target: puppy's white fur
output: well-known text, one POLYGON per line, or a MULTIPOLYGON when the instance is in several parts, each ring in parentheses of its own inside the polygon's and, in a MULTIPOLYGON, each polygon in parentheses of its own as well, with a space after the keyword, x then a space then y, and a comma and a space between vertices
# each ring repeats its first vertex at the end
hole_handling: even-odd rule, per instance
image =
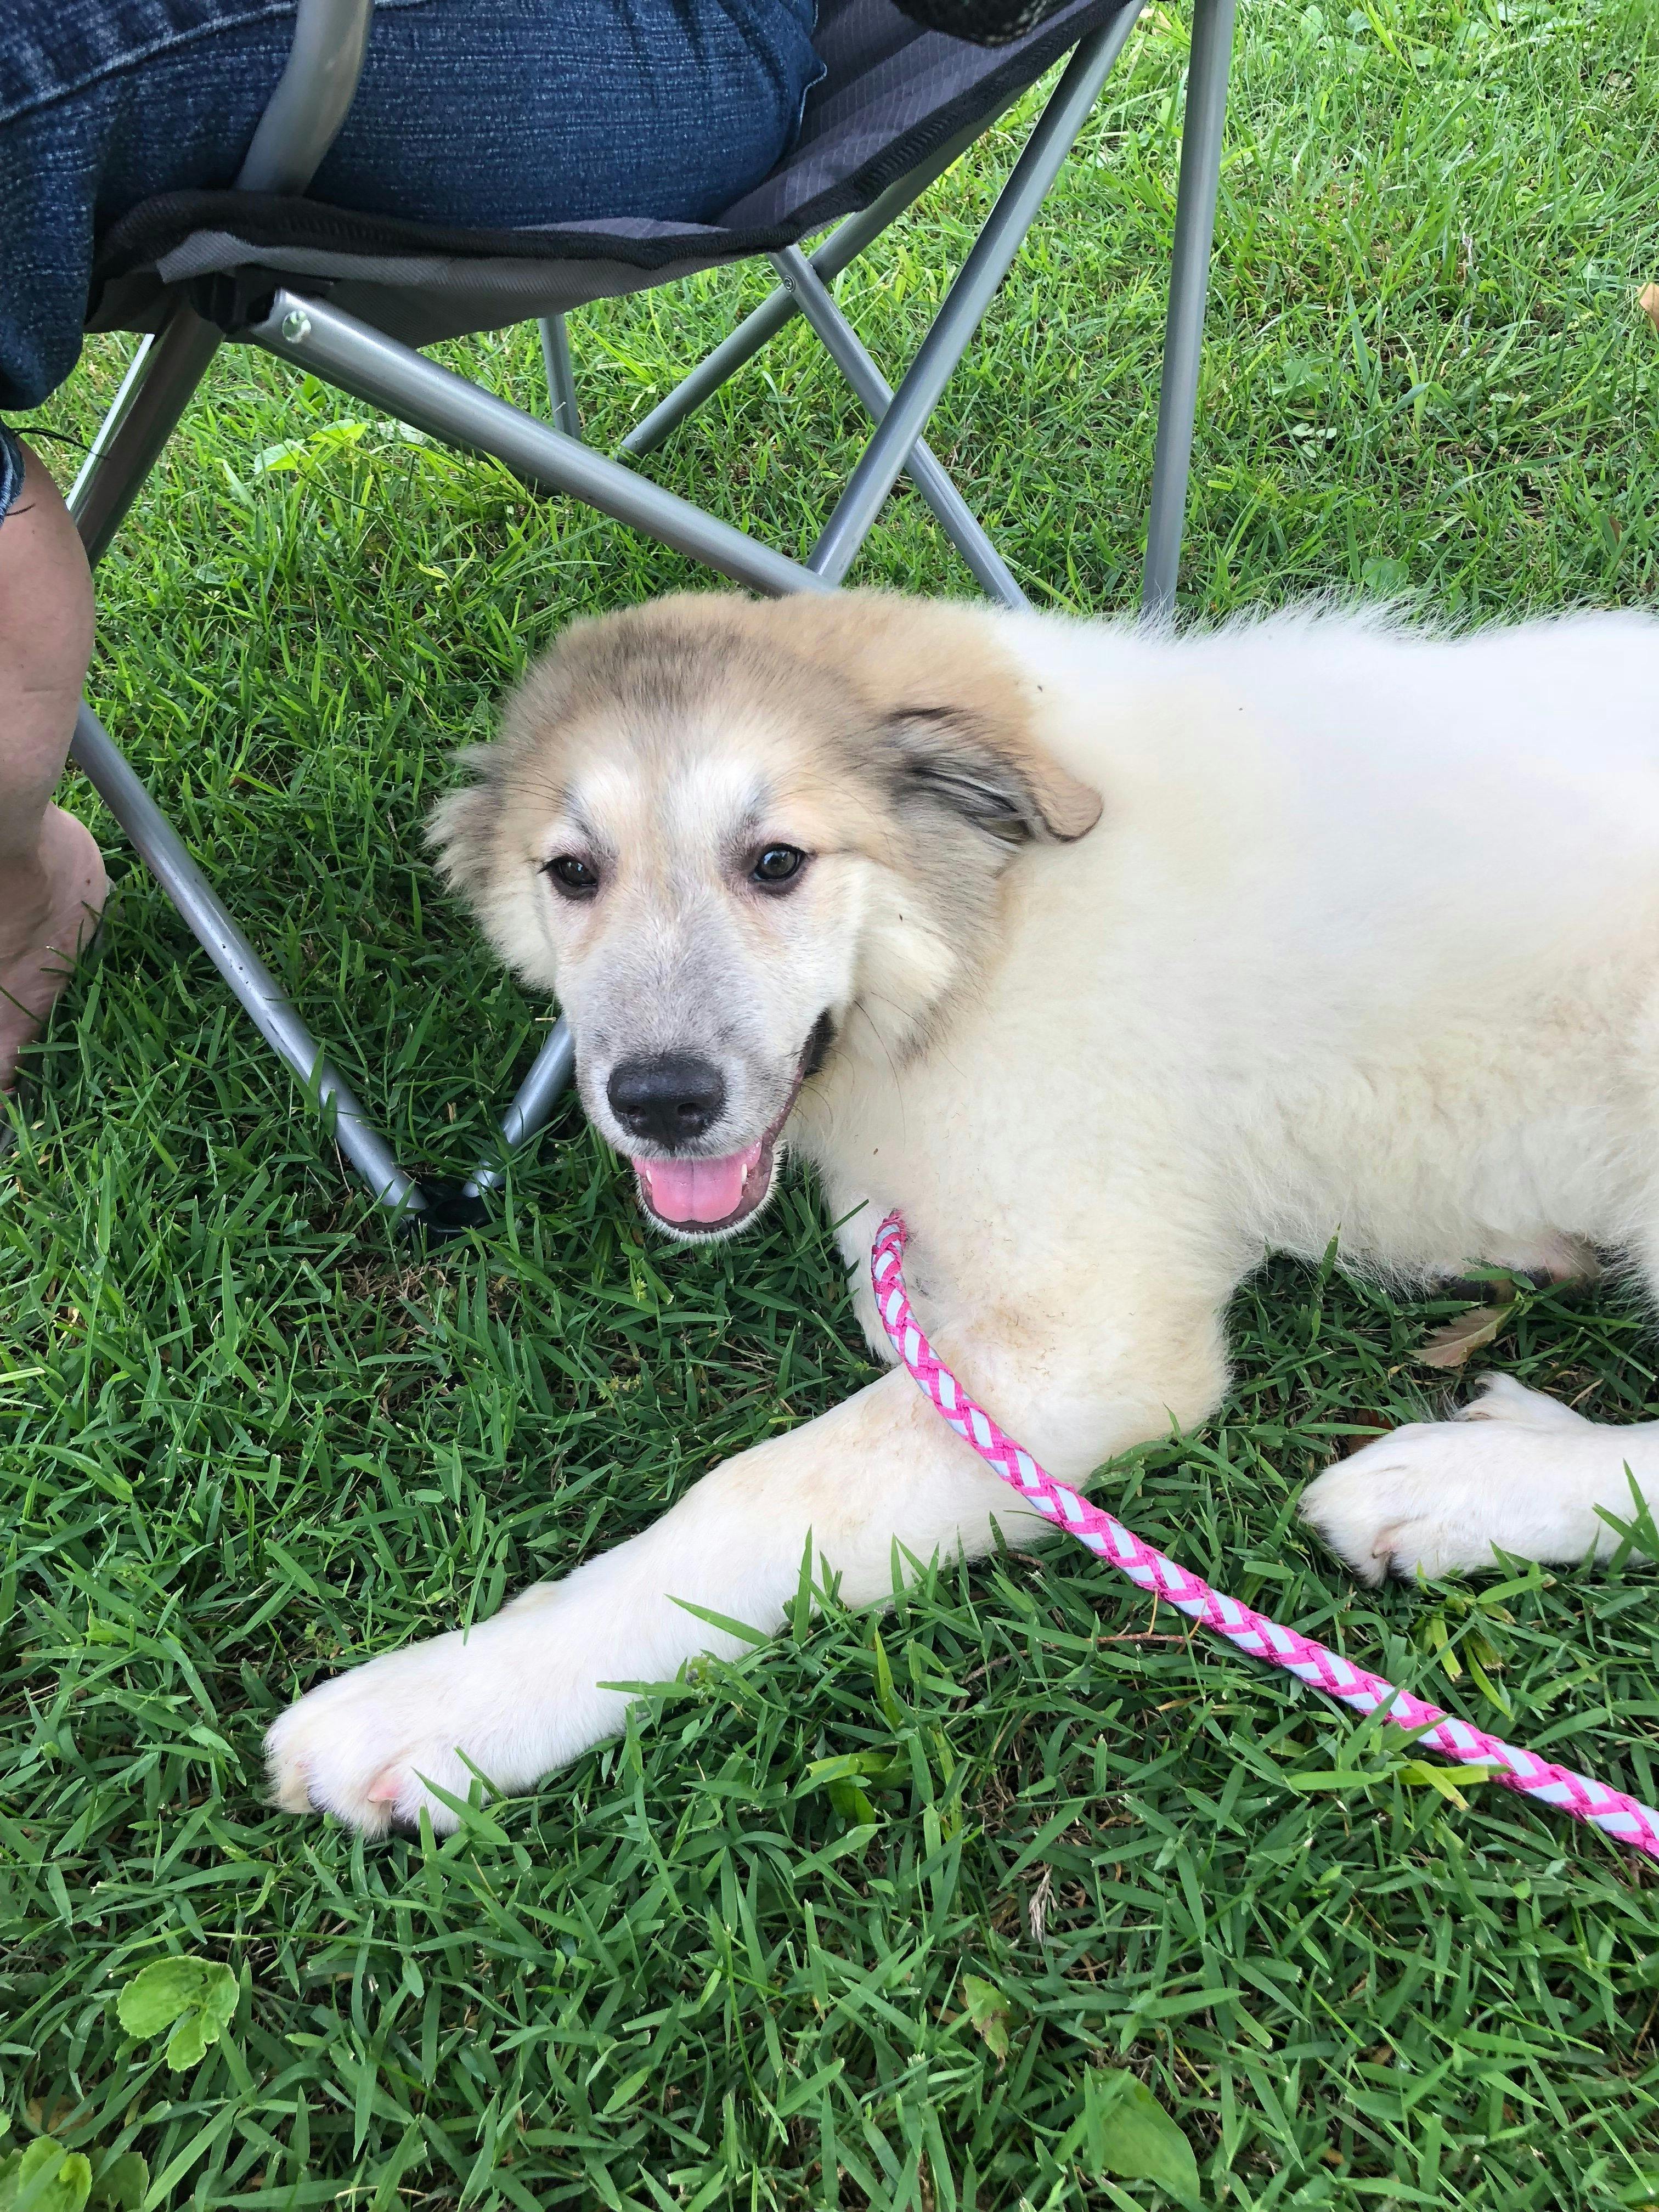
MULTIPOLYGON (((787 667, 795 641, 831 720, 845 662, 849 714, 894 731, 959 658, 961 686, 1003 688, 985 752, 1007 757, 1031 801, 1030 841, 987 862, 961 921, 940 922, 941 872, 892 857, 899 841, 947 832, 881 799, 878 739, 861 740, 869 788, 813 801, 865 809, 794 918, 709 906, 739 972, 752 939, 779 1012, 742 1042, 760 1115, 827 992, 841 1040, 794 1106, 788 1134, 818 1169, 872 1346, 886 1356, 865 1276, 873 1228, 896 1205, 910 1223, 912 1295, 943 1356, 1054 1472, 1078 1482, 1118 1450, 1210 1416, 1226 1388, 1222 1311, 1238 1280, 1273 1248, 1317 1258, 1337 1235, 1347 1264, 1401 1280, 1455 1273, 1470 1261, 1559 1267, 1580 1239, 1622 1252, 1650 1287, 1659 1276, 1659 624, 1637 615, 1581 616, 1449 641, 1361 617, 1297 614, 1178 641, 1054 617, 914 607, 852 594, 825 606, 708 602, 692 617, 781 654, 775 726, 747 678, 741 714, 705 716, 691 749, 764 754, 766 804, 794 805, 781 761, 827 741, 795 726, 787 667), (924 675, 914 645, 884 661, 856 641, 895 623, 945 644, 924 675)), ((465 1794, 471 1763, 505 1789, 522 1788, 620 1726, 627 1694, 599 1683, 664 1680, 698 1651, 737 1650, 672 1599, 771 1629, 794 1590, 807 1537, 854 1603, 890 1591, 893 1540, 918 1557, 982 1551, 994 1518, 1016 1545, 1044 1533, 896 1372, 826 1415, 718 1467, 653 1528, 471 1631, 379 1658, 311 1692, 272 1728, 269 1747, 280 1802, 328 1808, 371 1831, 426 1808, 449 1824, 425 1781, 465 1794)), ((1613 1545, 1597 1506, 1629 1513, 1626 1469, 1659 1492, 1659 1426, 1601 1427, 1511 1382, 1497 1382, 1462 1420, 1401 1429, 1325 1473, 1305 1494, 1306 1516, 1360 1575, 1486 1567, 1503 1551, 1565 1562, 1613 1545)), ((532 903, 574 757, 526 727, 512 777, 447 832, 477 848, 460 874, 504 949, 575 1008, 598 1004, 597 921, 532 903)), ((663 758, 661 734, 606 769, 635 812, 663 758)), ((604 958, 647 927, 643 878, 604 958)), ((965 872, 988 834, 982 819, 948 850, 965 872)), ((622 686, 610 742, 624 749, 632 694, 622 686)), ((614 1042, 616 1000, 592 1018, 614 1042)))

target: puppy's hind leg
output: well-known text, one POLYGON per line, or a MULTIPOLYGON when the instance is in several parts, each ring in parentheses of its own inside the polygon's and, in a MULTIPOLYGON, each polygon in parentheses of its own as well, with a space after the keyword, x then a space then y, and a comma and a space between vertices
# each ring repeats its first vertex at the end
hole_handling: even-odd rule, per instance
POLYGON ((1500 1374, 1486 1379, 1480 1395, 1452 1421, 1411 1424, 1383 1436, 1317 1477, 1302 1495, 1301 1516, 1365 1583, 1378 1583, 1389 1571, 1407 1577, 1494 1568, 1498 1553, 1559 1565, 1610 1556, 1622 1540, 1601 1511, 1627 1522, 1633 1509, 1631 1478, 1650 1505, 1659 1510, 1659 1422, 1626 1426, 1594 1423, 1558 1401, 1500 1374))
MULTIPOLYGON (((1411 1424, 1382 1437, 1314 1479, 1300 1500, 1302 1516, 1364 1582, 1379 1583, 1389 1571, 1404 1576, 1494 1568, 1498 1553, 1561 1565, 1610 1557, 1624 1540, 1604 1516, 1628 1523, 1637 1505, 1631 1486, 1659 1514, 1659 1422, 1625 1425, 1595 1422, 1508 1376, 1486 1376, 1472 1402, 1451 1421, 1411 1424)), ((1593 1276, 1601 1270, 1592 1245, 1565 1234, 1515 1253, 1511 1264, 1540 1263, 1554 1279, 1593 1276)), ((1659 1193, 1638 1207, 1643 1226, 1626 1248, 1647 1285, 1652 1310, 1659 1315, 1659 1193)))

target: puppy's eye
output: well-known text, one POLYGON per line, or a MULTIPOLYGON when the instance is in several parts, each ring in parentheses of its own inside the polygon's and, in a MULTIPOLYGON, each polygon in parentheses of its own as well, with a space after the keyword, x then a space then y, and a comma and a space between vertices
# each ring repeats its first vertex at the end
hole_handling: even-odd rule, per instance
POLYGON ((785 845, 775 845, 763 849, 756 857, 750 868, 750 880, 763 887, 775 888, 786 884, 799 873, 807 856, 799 848, 785 845))
POLYGON ((544 864, 544 870, 565 895, 574 897, 590 896, 599 887, 599 878, 596 871, 576 855, 565 854, 557 856, 544 864))

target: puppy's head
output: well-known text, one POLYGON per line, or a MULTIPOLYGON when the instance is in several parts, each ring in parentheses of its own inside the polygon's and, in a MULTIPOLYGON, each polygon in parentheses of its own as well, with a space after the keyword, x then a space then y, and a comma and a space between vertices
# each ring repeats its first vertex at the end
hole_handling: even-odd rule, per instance
POLYGON ((443 872, 525 981, 556 991, 574 1034, 580 1096, 599 1131, 634 1164, 643 1205, 665 1227, 685 1237, 728 1234, 769 1195, 780 1137, 796 1097, 856 1014, 891 1058, 910 1050, 981 957, 1002 870, 1022 843, 1080 836, 1099 816, 1100 801, 1034 744, 1023 682, 980 613, 861 592, 764 605, 716 595, 678 598, 576 626, 530 674, 507 707, 501 738, 473 757, 479 780, 439 807, 432 828, 443 872))

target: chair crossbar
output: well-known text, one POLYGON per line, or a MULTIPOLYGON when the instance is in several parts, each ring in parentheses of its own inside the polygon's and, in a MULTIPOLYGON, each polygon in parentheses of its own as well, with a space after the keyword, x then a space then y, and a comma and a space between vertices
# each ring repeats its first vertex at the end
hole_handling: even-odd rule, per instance
POLYGON ((264 315, 242 335, 268 351, 453 447, 497 458, 532 489, 568 495, 769 596, 831 586, 794 561, 685 500, 324 301, 282 288, 276 292, 264 315))
MULTIPOLYGON (((622 439, 619 450, 638 459, 654 449, 764 346, 800 310, 797 300, 781 286, 741 320, 726 338, 622 439)), ((982 121, 957 132, 922 164, 884 191, 869 207, 845 219, 809 257, 813 270, 827 285, 835 280, 982 135, 988 125, 982 121)))
MULTIPOLYGON (((829 355, 875 423, 879 424, 891 403, 893 392, 815 270, 798 248, 787 248, 769 257, 786 288, 797 297, 801 311, 829 355)), ((1005 606, 1026 607, 1030 603, 944 468, 920 438, 905 458, 904 469, 984 590, 1005 606)))

